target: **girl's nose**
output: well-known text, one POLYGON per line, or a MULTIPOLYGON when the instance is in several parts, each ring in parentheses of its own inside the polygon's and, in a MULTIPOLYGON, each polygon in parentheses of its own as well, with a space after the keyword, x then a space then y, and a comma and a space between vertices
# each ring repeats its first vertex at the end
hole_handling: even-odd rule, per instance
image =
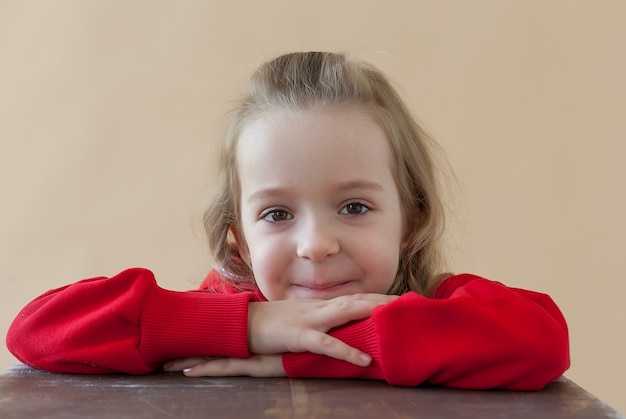
POLYGON ((318 222, 310 225, 300 230, 298 239, 297 253, 298 257, 309 259, 315 262, 321 262, 327 257, 337 254, 340 248, 339 241, 335 231, 328 226, 318 222))

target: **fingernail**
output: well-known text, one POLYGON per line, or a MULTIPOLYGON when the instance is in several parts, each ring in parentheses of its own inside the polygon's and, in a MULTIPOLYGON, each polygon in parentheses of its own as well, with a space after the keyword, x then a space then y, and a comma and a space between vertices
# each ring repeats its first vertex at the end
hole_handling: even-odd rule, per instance
POLYGON ((186 375, 192 372, 192 368, 185 368, 187 369, 183 369, 183 373, 186 375))
POLYGON ((372 360, 371 356, 367 355, 369 354, 361 354, 360 357, 363 362, 364 366, 365 366, 369 365, 372 360))

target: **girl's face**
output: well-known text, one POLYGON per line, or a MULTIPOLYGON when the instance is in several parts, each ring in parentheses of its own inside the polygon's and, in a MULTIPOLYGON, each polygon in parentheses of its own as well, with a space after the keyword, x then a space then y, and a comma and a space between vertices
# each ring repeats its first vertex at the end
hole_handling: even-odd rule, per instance
POLYGON ((398 191, 391 170, 391 153, 384 131, 366 111, 352 108, 327 107, 320 110, 296 111, 273 111, 248 124, 240 135, 237 152, 237 161, 241 192, 240 200, 241 222, 238 227, 247 246, 240 246, 243 257, 251 265, 259 289, 268 300, 299 299, 326 299, 352 293, 386 293, 394 280, 398 266, 403 234, 403 218, 398 191))

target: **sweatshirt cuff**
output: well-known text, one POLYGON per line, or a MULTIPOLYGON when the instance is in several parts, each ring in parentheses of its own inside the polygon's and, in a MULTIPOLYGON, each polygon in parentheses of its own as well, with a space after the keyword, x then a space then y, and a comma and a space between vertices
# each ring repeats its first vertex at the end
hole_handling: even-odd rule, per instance
POLYGON ((139 322, 141 333, 138 349, 146 361, 157 366, 168 360, 197 356, 219 356, 239 358, 248 358, 250 354, 247 341, 248 303, 253 297, 252 293, 246 292, 235 294, 219 294, 200 292, 179 292, 157 288, 148 290, 140 314, 139 322))
POLYGON ((340 360, 308 352, 302 353, 283 353, 283 364, 286 374, 289 378, 345 378, 384 379, 381 369, 378 344, 372 319, 368 319, 346 325, 331 331, 331 335, 356 348, 366 353, 372 357, 372 363, 367 367, 362 367, 340 360))

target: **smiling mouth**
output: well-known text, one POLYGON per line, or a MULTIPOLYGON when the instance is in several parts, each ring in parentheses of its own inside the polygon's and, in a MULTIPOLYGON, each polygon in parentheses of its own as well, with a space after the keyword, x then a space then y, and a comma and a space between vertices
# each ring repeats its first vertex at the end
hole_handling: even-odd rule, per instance
POLYGON ((332 290, 330 289, 338 288, 345 285, 349 284, 351 281, 344 281, 346 282, 335 283, 326 285, 304 284, 294 284, 295 286, 310 290, 317 291, 332 290))
POLYGON ((314 284, 310 283, 304 284, 293 284, 290 292, 289 293, 289 298, 302 299, 329 299, 348 294, 352 294, 357 290, 351 285, 355 281, 344 281, 344 282, 324 284, 314 284))

